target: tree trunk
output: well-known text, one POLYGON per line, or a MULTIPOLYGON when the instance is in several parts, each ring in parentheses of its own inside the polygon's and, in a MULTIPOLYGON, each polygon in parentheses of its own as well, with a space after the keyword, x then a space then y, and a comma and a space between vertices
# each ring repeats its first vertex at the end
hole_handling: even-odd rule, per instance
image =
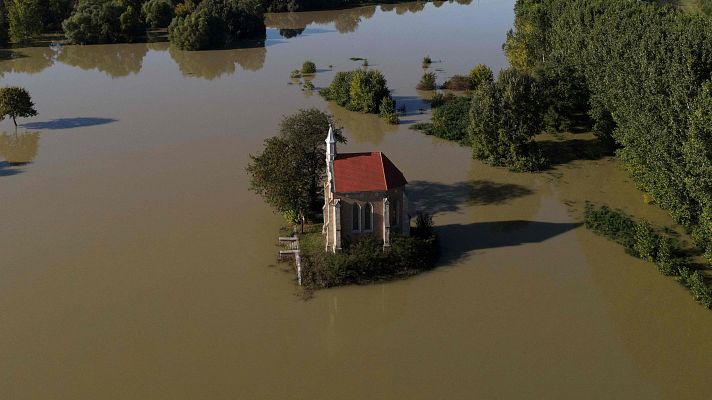
POLYGON ((17 126, 16 118, 15 116, 11 117, 13 118, 13 122, 16 128, 17 128, 18 124, 17 126))
POLYGON ((303 212, 302 211, 301 218, 301 234, 304 234, 305 220, 305 216, 303 212))

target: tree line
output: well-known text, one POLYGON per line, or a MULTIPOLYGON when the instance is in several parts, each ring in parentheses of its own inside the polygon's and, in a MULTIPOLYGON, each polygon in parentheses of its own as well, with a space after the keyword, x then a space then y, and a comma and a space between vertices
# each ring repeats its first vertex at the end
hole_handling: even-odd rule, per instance
MULTIPOLYGON (((87 44, 135 42, 145 40, 148 30, 167 28, 169 40, 180 49, 197 50, 229 47, 244 39, 264 39, 266 35, 264 12, 316 10, 351 7, 371 2, 363 0, 0 0, 0 46, 6 46, 11 43, 26 43, 36 39, 42 34, 62 32, 71 44, 87 44)), ((388 0, 383 3, 397 3, 405 0, 388 0)))
MULTIPOLYGON (((704 15, 688 15, 670 6, 661 7, 651 3, 620 0, 518 0, 515 7, 515 28, 508 36, 504 49, 513 67, 528 73, 555 75, 563 88, 576 88, 578 96, 582 96, 597 135, 617 146, 617 154, 638 186, 651 195, 657 204, 669 211, 678 222, 690 228, 692 235, 707 252, 708 259, 712 259, 712 19, 704 15)), ((572 117, 564 107, 557 116, 563 120, 572 117)))

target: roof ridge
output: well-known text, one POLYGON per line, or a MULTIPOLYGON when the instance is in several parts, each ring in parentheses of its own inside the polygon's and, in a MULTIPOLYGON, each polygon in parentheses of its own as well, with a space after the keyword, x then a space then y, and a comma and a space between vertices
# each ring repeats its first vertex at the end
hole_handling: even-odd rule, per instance
POLYGON ((381 167, 383 178, 384 185, 388 191, 389 188, 388 181, 386 174, 385 166, 384 161, 384 156, 383 152, 380 151, 376 152, 380 155, 381 167))

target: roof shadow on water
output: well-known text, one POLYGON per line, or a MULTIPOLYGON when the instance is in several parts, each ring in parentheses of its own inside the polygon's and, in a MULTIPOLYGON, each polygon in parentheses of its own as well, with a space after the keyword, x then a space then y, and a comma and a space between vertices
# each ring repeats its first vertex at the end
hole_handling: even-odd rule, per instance
POLYGON ((108 118, 90 118, 64 118, 41 122, 37 122, 22 124, 21 126, 27 129, 59 130, 104 125, 118 121, 116 119, 108 118))
POLYGON ((452 184, 422 181, 415 181, 410 183, 407 190, 410 203, 416 211, 434 214, 446 212, 461 212, 464 207, 476 205, 506 204, 511 200, 533 194, 532 190, 524 186, 510 183, 500 183, 488 180, 476 180, 472 181, 460 182, 452 184))
MULTIPOLYGON (((563 223, 519 220, 509 220, 505 221, 493 221, 468 224, 453 224, 434 227, 440 238, 442 255, 438 264, 445 265, 467 257, 472 251, 522 245, 530 243, 540 243, 579 227, 582 223, 563 223)), ((450 184, 422 181, 411 182, 408 186, 408 197, 414 211, 434 214, 451 212, 460 213, 465 207, 503 204, 507 204, 513 200, 533 194, 532 190, 525 186, 509 183, 500 183, 488 180, 476 180, 450 184)))
POLYGON ((516 220, 498 221, 464 224, 454 224, 435 227, 440 239, 442 255, 438 264, 445 265, 467 257, 472 251, 517 246, 542 242, 570 231, 582 225, 581 223, 562 223, 516 220))

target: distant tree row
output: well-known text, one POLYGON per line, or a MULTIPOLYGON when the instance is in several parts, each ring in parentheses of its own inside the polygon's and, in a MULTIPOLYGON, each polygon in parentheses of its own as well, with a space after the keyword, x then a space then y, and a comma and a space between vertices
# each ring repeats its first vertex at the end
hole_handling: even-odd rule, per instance
MULTIPOLYGON (((288 11, 325 9, 351 7, 371 2, 361 0, 0 0, 0 46, 31 41, 43 34, 62 31, 71 43, 82 44, 132 42, 144 40, 149 29, 169 28, 169 39, 179 48, 189 50, 228 47, 243 39, 263 39, 265 35, 264 13, 268 11, 288 11)), ((398 3, 404 0, 391 0, 384 3, 398 3)))

